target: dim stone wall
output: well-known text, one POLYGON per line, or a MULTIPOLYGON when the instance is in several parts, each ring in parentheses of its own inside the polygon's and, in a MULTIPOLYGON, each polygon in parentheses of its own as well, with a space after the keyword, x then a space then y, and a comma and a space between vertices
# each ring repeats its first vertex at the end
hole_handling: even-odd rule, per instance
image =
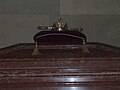
POLYGON ((120 7, 120 1, 118 0, 0 0, 0 48, 3 47, 18 43, 25 42, 33 42, 33 35, 39 31, 36 28, 37 26, 42 25, 52 25, 59 17, 63 18, 65 22, 68 22, 68 26, 71 27, 81 27, 85 30, 82 32, 86 33, 89 42, 101 42, 112 45, 120 47, 120 11, 119 13, 120 7))

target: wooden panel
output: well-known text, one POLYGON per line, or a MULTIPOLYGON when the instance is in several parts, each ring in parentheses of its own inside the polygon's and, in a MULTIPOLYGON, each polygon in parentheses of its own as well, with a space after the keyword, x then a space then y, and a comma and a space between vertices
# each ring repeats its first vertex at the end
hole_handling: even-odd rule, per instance
POLYGON ((42 45, 38 46, 38 48, 41 54, 36 56, 31 55, 34 48, 34 44, 26 43, 28 44, 18 44, 8 47, 0 49, 0 88, 4 90, 22 90, 39 90, 37 89, 46 90, 119 90, 120 88, 120 49, 116 47, 110 46, 105 44, 97 43, 88 43, 86 46, 90 52, 91 53, 83 53, 81 48, 83 47, 80 45, 42 45))

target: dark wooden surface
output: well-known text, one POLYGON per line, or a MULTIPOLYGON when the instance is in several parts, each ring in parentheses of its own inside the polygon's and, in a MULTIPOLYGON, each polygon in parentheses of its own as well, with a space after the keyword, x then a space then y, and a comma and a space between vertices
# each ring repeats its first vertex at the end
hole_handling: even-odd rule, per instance
POLYGON ((34 48, 34 44, 26 43, 22 43, 24 44, 18 44, 7 47, 0 49, 0 90, 120 90, 120 48, 115 47, 108 45, 100 43, 88 43, 86 46, 90 52, 91 53, 83 53, 81 47, 82 49, 82 45, 42 45, 38 46, 40 53, 40 55, 34 56, 33 57, 32 52, 34 48))

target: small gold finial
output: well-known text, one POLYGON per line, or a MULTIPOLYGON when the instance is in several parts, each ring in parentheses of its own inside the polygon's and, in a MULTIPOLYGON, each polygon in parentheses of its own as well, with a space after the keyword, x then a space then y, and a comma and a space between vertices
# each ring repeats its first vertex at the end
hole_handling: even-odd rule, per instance
POLYGON ((58 31, 62 31, 64 27, 64 25, 61 18, 59 18, 57 24, 58 31))

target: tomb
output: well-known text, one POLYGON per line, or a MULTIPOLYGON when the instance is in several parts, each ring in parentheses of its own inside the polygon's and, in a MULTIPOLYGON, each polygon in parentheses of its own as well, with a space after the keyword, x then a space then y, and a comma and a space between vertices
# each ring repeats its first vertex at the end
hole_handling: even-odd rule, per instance
POLYGON ((87 42, 87 39, 85 34, 81 33, 81 31, 71 30, 73 31, 65 30, 61 27, 58 28, 54 28, 57 29, 58 30, 47 31, 41 31, 34 36, 34 39, 35 43, 20 43, 3 48, 0 49, 0 86, 1 90, 119 90, 120 88, 120 48, 118 47, 113 46, 97 42, 87 42), (56 41, 56 39, 57 39, 62 41, 56 41), (73 39, 69 41, 69 38, 73 39), (75 40, 75 41, 72 42, 72 40, 75 40), (59 28, 60 31, 58 31, 59 28))

